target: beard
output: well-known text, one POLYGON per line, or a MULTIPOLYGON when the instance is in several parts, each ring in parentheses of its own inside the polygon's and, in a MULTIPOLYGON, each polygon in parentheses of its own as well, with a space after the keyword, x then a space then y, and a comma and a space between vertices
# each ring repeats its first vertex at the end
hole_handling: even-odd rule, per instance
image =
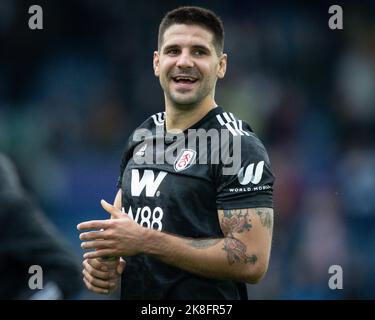
POLYGON ((169 78, 160 78, 160 83, 163 90, 168 100, 175 106, 179 108, 185 109, 193 107, 197 105, 207 97, 213 90, 213 86, 210 79, 202 79, 201 77, 195 85, 197 87, 190 90, 177 90, 174 86, 173 79, 169 78))

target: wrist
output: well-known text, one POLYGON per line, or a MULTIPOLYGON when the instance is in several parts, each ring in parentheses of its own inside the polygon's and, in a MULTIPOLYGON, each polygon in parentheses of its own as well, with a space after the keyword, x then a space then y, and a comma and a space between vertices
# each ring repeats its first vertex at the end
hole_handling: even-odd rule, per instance
POLYGON ((140 253, 150 255, 156 254, 156 249, 158 246, 160 236, 162 236, 162 232, 156 230, 143 227, 142 228, 140 247, 140 253))

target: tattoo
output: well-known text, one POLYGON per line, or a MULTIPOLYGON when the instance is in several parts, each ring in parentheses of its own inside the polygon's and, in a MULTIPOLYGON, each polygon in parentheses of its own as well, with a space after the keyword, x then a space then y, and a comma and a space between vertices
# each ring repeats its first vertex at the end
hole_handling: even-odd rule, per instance
POLYGON ((252 226, 250 222, 249 213, 249 209, 235 209, 233 210, 223 210, 224 215, 221 223, 221 227, 224 235, 232 237, 234 232, 240 233, 245 231, 249 231, 252 226))
POLYGON ((246 254, 247 249, 245 244, 239 240, 234 238, 225 238, 224 241, 224 245, 223 250, 227 252, 227 256, 228 262, 231 265, 236 262, 247 264, 248 263, 254 264, 257 260, 257 256, 256 255, 248 256, 246 254))
POLYGON ((215 245, 221 241, 222 239, 203 239, 198 240, 194 239, 189 239, 188 241, 187 239, 187 244, 195 248, 201 249, 203 248, 207 248, 215 245))
POLYGON ((247 208, 249 209, 241 209, 223 210, 220 223, 223 233, 225 236, 223 249, 227 254, 228 263, 231 265, 237 262, 238 263, 248 264, 249 263, 253 265, 257 262, 258 258, 255 254, 247 255, 247 248, 246 244, 235 237, 235 233, 243 233, 250 230, 253 226, 252 223, 252 219, 257 219, 255 215, 258 215, 262 226, 268 229, 268 231, 272 233, 273 223, 273 210, 266 208, 257 208, 253 209, 247 208))
POLYGON ((261 208, 257 208, 255 212, 259 215, 262 225, 272 232, 273 224, 272 211, 268 209, 261 208))

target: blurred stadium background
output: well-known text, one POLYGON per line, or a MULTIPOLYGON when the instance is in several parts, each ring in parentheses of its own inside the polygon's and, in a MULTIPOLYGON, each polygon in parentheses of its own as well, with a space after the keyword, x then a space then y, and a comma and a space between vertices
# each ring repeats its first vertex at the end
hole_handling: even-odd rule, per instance
POLYGON ((162 92, 152 70, 152 53, 157 44, 157 28, 163 13, 177 6, 189 4, 205 6, 217 12, 223 19, 226 32, 226 51, 230 57, 226 78, 218 84, 217 103, 249 122, 268 148, 276 177, 275 194, 275 231, 270 267, 266 278, 258 285, 249 287, 249 299, 342 299, 375 298, 375 148, 374 144, 375 114, 375 3, 371 1, 319 3, 281 3, 274 1, 260 4, 254 1, 101 1, 97 0, 61 1, 40 1, 0 0, 0 150, 7 153, 16 162, 27 186, 45 212, 67 239, 77 256, 82 256, 75 224, 83 220, 107 217, 99 203, 101 198, 113 201, 121 154, 128 134, 148 116, 163 109, 162 92), (28 27, 28 9, 31 4, 41 4, 44 14, 44 30, 32 32, 28 27), (328 9, 331 4, 341 4, 344 12, 344 31, 328 29, 328 9), (332 265, 342 265, 344 273, 344 290, 328 289, 328 268, 332 265))

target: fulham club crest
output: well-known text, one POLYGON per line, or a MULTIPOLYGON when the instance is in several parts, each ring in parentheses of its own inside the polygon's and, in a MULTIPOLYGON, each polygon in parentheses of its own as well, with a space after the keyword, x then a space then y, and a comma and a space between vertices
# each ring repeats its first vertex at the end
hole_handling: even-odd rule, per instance
POLYGON ((189 149, 182 149, 179 155, 176 159, 174 163, 174 170, 177 172, 184 170, 188 168, 194 163, 196 156, 196 151, 189 149))

